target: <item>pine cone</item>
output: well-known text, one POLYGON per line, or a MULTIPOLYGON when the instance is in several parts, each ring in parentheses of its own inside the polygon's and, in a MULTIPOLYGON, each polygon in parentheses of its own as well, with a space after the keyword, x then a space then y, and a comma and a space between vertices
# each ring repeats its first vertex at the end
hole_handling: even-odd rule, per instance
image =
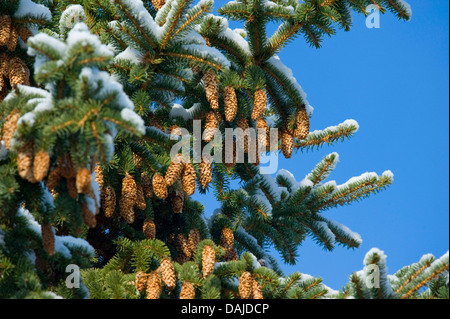
POLYGON ((95 228, 96 226, 96 221, 95 212, 91 211, 88 204, 86 202, 82 202, 81 204, 81 208, 83 220, 86 226, 87 226, 90 228, 95 228))
MULTIPOLYGON (((0 53, 0 77, 2 76, 9 77, 9 72, 10 56, 7 52, 4 52, 0 53)), ((2 27, 1 22, 0 20, 0 28, 2 27)), ((0 19, 1 21, 1 17, 0 19)))
POLYGON ((85 167, 84 167, 77 170, 76 181, 76 185, 77 191, 78 193, 88 195, 91 191, 91 175, 89 170, 85 167))
POLYGON ((239 148, 243 148, 244 153, 248 153, 249 145, 249 139, 247 134, 245 134, 246 130, 250 128, 248 121, 244 118, 240 118, 237 124, 237 127, 241 129, 242 131, 237 134, 237 144, 239 148))
POLYGON ((71 159, 70 153, 66 153, 59 157, 57 161, 57 165, 60 169, 60 173, 63 177, 67 179, 71 178, 75 178, 77 173, 75 169, 74 165, 71 159))
POLYGON ((138 271, 136 274, 135 283, 136 289, 140 292, 144 291, 146 289, 147 279, 147 275, 142 271, 138 271))
POLYGON ((47 174, 49 167, 50 162, 50 158, 49 153, 43 150, 37 152, 34 158, 33 166, 33 170, 34 178, 37 181, 41 181, 47 174))
POLYGON ((17 31, 19 36, 25 44, 26 43, 27 43, 29 37, 33 36, 33 34, 27 27, 22 25, 17 25, 19 26, 16 26, 17 31))
POLYGON ((3 126, 3 134, 2 138, 4 142, 6 150, 7 149, 8 150, 12 147, 10 142, 12 138, 17 127, 17 123, 20 117, 20 114, 18 110, 13 110, 6 118, 4 123, 3 126))
POLYGON ((127 223, 132 224, 135 217, 133 208, 136 202, 137 198, 137 187, 133 177, 129 174, 127 172, 122 181, 122 192, 121 197, 119 201, 120 211, 121 209, 121 215, 126 219, 127 223))
POLYGON ((194 254, 201 239, 200 233, 198 229, 191 229, 189 233, 188 240, 188 248, 192 256, 194 254))
POLYGON ((202 160, 200 164, 200 176, 199 180, 201 185, 203 188, 207 188, 209 184, 212 180, 212 162, 208 161, 202 160))
POLYGON ((0 17, 0 46, 3 46, 7 44, 10 37, 11 21, 11 17, 7 15, 3 15, 1 16, 0 17))
POLYGON ((32 143, 25 143, 20 149, 18 152, 17 157, 17 166, 19 175, 24 179, 25 179, 32 183, 37 182, 34 178, 33 169, 33 147, 32 143))
POLYGON ((230 228, 226 227, 222 229, 221 236, 220 245, 225 248, 232 248, 234 244, 234 236, 233 232, 230 228))
POLYGON ((262 147, 267 149, 270 143, 270 129, 267 123, 263 118, 259 118, 257 121, 257 130, 258 142, 262 147))
POLYGON ((184 197, 182 192, 173 192, 171 198, 171 205, 174 212, 175 213, 177 214, 182 212, 183 207, 184 203, 184 197))
POLYGON ((144 193, 147 198, 152 198, 153 194, 152 181, 150 177, 148 176, 147 172, 142 172, 141 175, 141 181, 143 188, 144 193))
POLYGON ((225 106, 224 112, 226 121, 231 122, 233 121, 237 113, 237 99, 235 91, 233 87, 227 86, 226 86, 223 93, 223 97, 225 106))
POLYGON ((293 133, 294 137, 298 138, 299 139, 306 139, 309 133, 310 126, 310 122, 309 117, 305 108, 306 107, 303 107, 297 112, 296 117, 296 127, 293 133))
POLYGON ((254 101, 254 105, 253 109, 252 116, 251 115, 252 120, 256 120, 261 117, 264 113, 267 105, 267 97, 266 92, 262 89, 260 89, 255 92, 254 101))
POLYGON ((203 250, 202 257, 202 270, 203 276, 204 278, 208 276, 214 271, 215 261, 215 252, 214 248, 210 245, 205 245, 203 250))
POLYGON ((18 39, 18 33, 17 28, 13 25, 11 25, 10 30, 10 36, 7 43, 7 47, 10 52, 14 52, 16 50, 18 39))
POLYGON ((153 176, 152 183, 152 187, 155 194, 158 198, 163 199, 167 198, 168 194, 168 191, 166 183, 164 178, 161 174, 157 173, 153 176))
POLYGON ((10 81, 11 86, 14 90, 19 84, 29 85, 29 71, 27 66, 24 61, 17 57, 13 57, 15 58, 11 58, 9 65, 9 72, 8 76, 10 81))
POLYGON ((173 160, 170 164, 166 172, 165 178, 165 182, 168 187, 174 184, 177 179, 181 176, 184 166, 184 164, 182 158, 183 158, 181 154, 178 154, 173 160))
POLYGON ((161 266, 162 279, 164 283, 167 287, 169 290, 173 290, 175 288, 176 282, 176 277, 174 267, 170 259, 171 258, 164 258, 161 262, 160 268, 161 266))
POLYGON ((149 299, 159 299, 161 294, 162 288, 162 280, 161 275, 158 271, 154 271, 149 274, 149 275, 147 279, 146 298, 149 299))
POLYGON ((190 162, 185 164, 183 172, 182 181, 182 186, 185 193, 189 196, 193 195, 195 193, 196 185, 196 173, 193 165, 190 162))
POLYGON ((242 274, 239 281, 239 286, 238 288, 241 299, 250 299, 252 296, 253 284, 253 280, 252 275, 250 272, 246 271, 242 273, 242 274))
POLYGON ((56 167, 51 170, 48 176, 47 181, 47 188, 52 191, 53 190, 54 190, 59 183, 61 179, 61 177, 60 168, 56 166, 56 167))
POLYGON ((292 135, 286 130, 282 130, 281 132, 282 146, 281 144, 283 154, 287 159, 291 157, 294 145, 294 139, 292 135))
POLYGON ((214 111, 210 111, 207 115, 206 118, 205 127, 203 135, 203 139, 205 142, 209 142, 213 140, 216 133, 219 129, 220 122, 219 121, 219 117, 214 111))
POLYGON ((253 279, 252 286, 252 299, 263 299, 263 294, 261 286, 255 279, 253 279))
POLYGON ((225 250, 225 252, 224 257, 225 261, 233 261, 238 260, 238 255, 236 249, 232 248, 229 248, 225 250))
POLYGON ((146 238, 149 239, 155 239, 156 235, 156 229, 154 221, 148 218, 144 221, 143 226, 143 232, 146 238))
POLYGON ((107 218, 111 218, 113 215, 115 210, 116 204, 116 195, 113 187, 109 186, 107 186, 104 190, 102 194, 102 204, 104 213, 107 218))
POLYGON ((203 77, 204 86, 207 100, 210 104, 211 108, 214 110, 218 110, 219 106, 219 85, 218 80, 216 74, 212 71, 210 70, 205 73, 203 77))
POLYGON ((136 192, 137 196, 135 205, 136 205, 137 208, 141 210, 145 210, 146 208, 146 203, 144 195, 143 187, 141 184, 137 184, 136 187, 136 192))
POLYGON ((102 190, 103 188, 104 183, 104 179, 102 167, 98 164, 97 164, 94 169, 95 173, 95 180, 99 187, 99 190, 102 190))
POLYGON ((234 167, 236 164, 236 158, 237 154, 236 143, 234 139, 232 142, 232 151, 228 151, 226 147, 226 143, 223 147, 223 157, 222 161, 224 165, 228 168, 234 167))
POLYGON ((151 0, 153 6, 156 11, 158 11, 164 6, 165 2, 165 0, 151 0))
POLYGON ((191 283, 187 281, 183 283, 180 293, 180 299, 194 299, 195 297, 195 289, 192 283, 191 283))
POLYGON ((192 257, 192 252, 189 247, 188 242, 186 239, 185 235, 183 233, 179 233, 177 236, 177 240, 176 242, 177 246, 177 250, 179 251, 181 255, 186 257, 187 261, 188 260, 192 257))
POLYGON ((48 255, 52 256, 55 252, 55 239, 52 227, 50 223, 48 223, 44 222, 41 226, 41 232, 43 244, 46 251, 48 255))

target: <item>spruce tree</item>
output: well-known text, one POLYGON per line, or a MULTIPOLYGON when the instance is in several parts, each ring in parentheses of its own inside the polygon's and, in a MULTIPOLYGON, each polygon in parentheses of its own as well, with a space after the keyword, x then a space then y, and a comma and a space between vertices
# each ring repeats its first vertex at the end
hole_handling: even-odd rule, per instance
POLYGON ((332 250, 338 244, 352 249, 361 246, 361 236, 342 224, 324 217, 321 212, 334 207, 350 204, 385 189, 394 181, 391 171, 361 174, 340 185, 327 179, 340 159, 337 153, 328 154, 300 182, 284 168, 271 176, 260 169, 260 155, 296 157, 298 152, 345 140, 355 134, 359 126, 353 119, 312 133, 309 129, 313 111, 290 69, 276 55, 299 35, 313 47, 319 48, 325 36, 332 36, 339 29, 350 30, 352 12, 367 15, 365 8, 370 4, 376 4, 382 13, 388 10, 402 20, 409 20, 411 12, 409 6, 402 0, 277 0, 240 0, 227 3, 213 15, 213 0, 168 0, 164 1, 118 0, 8 0, 0 4, 0 109, 2 145, 0 165, 0 298, 49 297, 80 298, 179 298, 186 299, 255 298, 448 298, 448 253, 439 259, 426 255, 418 263, 401 269, 393 276, 387 276, 384 253, 375 249, 366 255, 365 265, 376 264, 380 272, 380 287, 371 290, 361 284, 369 276, 362 271, 354 273, 341 292, 333 292, 318 278, 295 273, 284 275, 276 258, 264 249, 273 245, 286 263, 295 264, 299 245, 309 236, 325 249, 332 250), (226 129, 248 129, 259 129, 256 137, 238 135, 232 139, 231 154, 241 153, 241 158, 232 157, 218 136, 226 136, 226 129), (221 204, 214 212, 191 197, 196 192, 205 193, 209 190, 221 204), (66 267, 73 264, 81 268, 81 289, 68 287, 66 267), (243 29, 229 29, 228 20, 243 22, 243 29), (183 142, 189 156, 172 151, 183 142), (267 34, 267 24, 276 22, 278 27, 272 35, 267 34), (194 134, 199 123, 203 134, 200 138, 194 134), (240 189, 230 187, 233 181, 240 181, 240 189), (272 138, 270 129, 278 131, 278 138, 272 138), (198 152, 206 149, 209 159, 198 152))

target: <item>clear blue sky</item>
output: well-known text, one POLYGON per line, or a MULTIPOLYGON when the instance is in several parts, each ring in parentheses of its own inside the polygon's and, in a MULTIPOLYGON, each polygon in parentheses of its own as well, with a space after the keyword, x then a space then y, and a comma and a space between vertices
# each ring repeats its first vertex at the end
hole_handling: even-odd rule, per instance
MULTIPOLYGON (((389 168, 394 174, 394 184, 386 190, 351 206, 341 207, 327 211, 324 215, 345 225, 362 236, 363 246, 354 250, 338 247, 332 252, 325 251, 308 238, 300 248, 300 256, 295 266, 281 266, 286 273, 296 271, 322 277, 325 284, 338 290, 347 282, 349 274, 363 268, 362 262, 366 252, 375 246, 387 254, 388 273, 392 274, 403 266, 418 261, 423 254, 431 253, 440 258, 449 248, 449 12, 449 0, 408 0, 414 13, 410 22, 400 22, 391 14, 382 15, 380 29, 366 29, 364 17, 355 14, 351 32, 339 31, 334 37, 326 38, 320 50, 311 48, 299 37, 281 52, 280 59, 289 67, 308 96, 308 100, 315 109, 311 122, 311 131, 338 124, 347 119, 355 119, 360 125, 360 129, 352 139, 311 152, 295 154, 289 161, 280 157, 279 168, 289 169, 299 181, 326 155, 332 152, 339 152, 340 163, 329 178, 340 184, 367 171, 380 174, 389 168)), ((207 215, 220 206, 208 196, 195 196, 205 204, 207 215)), ((226 0, 215 0, 215 8, 222 6, 226 0)))

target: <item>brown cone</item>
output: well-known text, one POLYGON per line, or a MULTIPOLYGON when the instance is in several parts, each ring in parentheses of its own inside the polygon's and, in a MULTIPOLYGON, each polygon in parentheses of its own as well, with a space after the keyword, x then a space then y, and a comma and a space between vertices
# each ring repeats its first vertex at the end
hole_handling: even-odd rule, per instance
POLYGON ((209 101, 210 105, 213 110, 218 110, 219 106, 219 85, 218 80, 216 74, 212 71, 208 71, 204 74, 203 78, 204 86, 207 100, 209 101))
POLYGON ((152 4, 156 11, 158 11, 164 6, 165 2, 165 0, 151 0, 152 4))
POLYGON ((209 184, 212 180, 212 162, 208 161, 202 160, 200 164, 200 176, 199 180, 202 187, 204 188, 208 187, 209 184))
POLYGON ((239 148, 243 147, 243 149, 244 153, 248 153, 249 145, 249 139, 247 134, 245 134, 246 130, 249 129, 249 125, 247 120, 244 118, 240 118, 237 124, 238 129, 239 128, 242 129, 242 134, 244 135, 238 134, 237 139, 237 144, 239 148))
POLYGON ((305 108, 303 107, 297 112, 296 117, 296 127, 293 133, 294 137, 298 138, 299 139, 306 139, 309 133, 310 126, 310 122, 309 117, 305 108))
POLYGON ((200 233, 198 229, 191 229, 189 233, 188 240, 188 248, 192 255, 194 254, 201 239, 200 233))
POLYGON ((81 204, 81 208, 83 220, 86 226, 87 226, 90 228, 95 228, 96 226, 96 221, 95 212, 92 212, 89 207, 89 206, 86 202, 82 202, 81 204))
POLYGON ((223 97, 225 106, 224 112, 226 121, 231 122, 233 121, 237 113, 237 99, 235 91, 233 87, 227 86, 226 86, 223 93, 223 97))
POLYGON ((146 238, 149 239, 155 239, 156 235, 156 230, 155 223, 150 219, 148 218, 144 221, 143 226, 143 232, 146 238))
POLYGON ((94 169, 95 173, 95 180, 99 187, 99 190, 102 190, 103 188, 104 183, 103 172, 102 167, 98 164, 97 164, 94 169))
POLYGON ((193 195, 195 193, 196 185, 196 173, 193 165, 190 162, 185 164, 183 172, 182 181, 182 186, 185 193, 189 196, 193 195))
POLYGON ((172 193, 171 198, 171 203, 173 211, 177 214, 182 212, 183 207, 184 203, 184 193, 179 191, 177 192, 172 193))
POLYGON ((242 273, 242 274, 239 281, 239 286, 238 288, 241 299, 249 299, 252 297, 253 283, 253 279, 251 273, 247 271, 246 271, 242 273))
POLYGON ((47 151, 41 150, 35 154, 33 165, 33 169, 34 179, 37 181, 41 181, 47 174, 49 167, 50 161, 50 157, 47 151))
POLYGON ((60 168, 58 167, 54 167, 50 172, 47 179, 47 188, 52 191, 53 190, 54 190, 59 183, 61 179, 60 168))
POLYGON ((13 25, 11 25, 10 30, 10 36, 7 43, 7 47, 10 52, 14 52, 16 50, 18 39, 18 33, 17 28, 13 25))
POLYGON ((11 17, 8 15, 3 15, 1 16, 0 17, 0 46, 3 46, 7 44, 10 37, 11 27, 11 17))
POLYGON ((67 179, 70 178, 75 178, 77 173, 75 169, 74 165, 71 159, 70 153, 66 153, 59 157, 57 161, 57 165, 60 169, 60 173, 63 177, 67 179))
POLYGON ((107 186, 102 193, 102 201, 103 209, 104 213, 107 218, 111 218, 113 215, 115 210, 116 204, 116 195, 114 190, 112 186, 107 186))
POLYGON ((19 118, 20 118, 20 114, 18 110, 13 110, 6 118, 4 123, 3 126, 3 134, 2 138, 4 142, 5 146, 5 147, 8 151, 11 147, 11 142, 10 144, 11 138, 12 138, 17 127, 17 123, 19 118))
POLYGON ((195 297, 195 289, 192 283, 186 281, 186 282, 183 283, 180 293, 180 299, 194 299, 195 297))
POLYGON ((162 281, 161 274, 156 271, 152 271, 148 276, 147 280, 146 297, 148 299, 159 299, 161 294, 162 286, 162 281))
POLYGON ((281 134, 282 144, 282 146, 281 144, 283 154, 287 159, 291 157, 294 145, 294 139, 292 135, 286 130, 282 130, 281 134))
POLYGON ((203 276, 204 278, 208 276, 214 271, 215 261, 215 251, 212 245, 205 245, 202 254, 202 270, 203 276))
MULTIPOLYGON (((1 53, 0 54, 0 76, 9 77, 9 72, 10 56, 7 52, 3 52, 1 53)), ((0 28, 1 26, 1 21, 0 23, 0 28)))
POLYGON ((137 290, 140 292, 144 291, 146 289, 147 279, 147 275, 142 271, 138 271, 136 274, 135 281, 135 285, 137 290))
POLYGON ((136 187, 136 196, 137 194, 136 202, 135 204, 137 208, 141 210, 145 210, 146 208, 146 203, 144 195, 143 187, 141 184, 137 184, 136 187))
POLYGON ((53 231, 51 224, 47 223, 43 223, 41 226, 41 232, 43 244, 46 251, 49 256, 54 255, 55 251, 55 239, 53 231))
POLYGON ((260 284, 254 279, 253 278, 252 287, 252 299, 264 299, 263 296, 262 288, 260 284))
POLYGON ((267 123, 263 118, 259 118, 257 121, 257 130, 258 142, 261 147, 266 148, 269 146, 270 140, 270 129, 267 123))
POLYGON ((17 157, 17 162, 18 172, 21 177, 33 183, 37 181, 34 179, 33 168, 33 145, 30 143, 25 143, 20 149, 18 152, 17 157))
POLYGON ((129 174, 127 172, 122 181, 122 190, 121 197, 119 201, 119 205, 122 217, 124 217, 127 223, 131 224, 134 222, 135 216, 133 208, 136 202, 137 198, 137 187, 133 177, 129 174))
POLYGON ((164 258, 161 262, 160 268, 161 266, 162 279, 164 283, 167 287, 169 290, 173 290, 175 288, 176 282, 176 277, 174 267, 170 259, 171 258, 164 258))
POLYGON ((233 261, 238 260, 238 255, 236 249, 232 248, 229 248, 225 250, 224 259, 227 261, 233 261))
POLYGON ((221 236, 220 245, 225 248, 232 248, 234 244, 234 236, 233 232, 230 228, 226 227, 222 229, 221 236))
POLYGON ((214 111, 210 111, 206 116, 205 129, 203 134, 203 138, 205 142, 209 142, 213 140, 216 133, 218 131, 220 122, 219 121, 219 117, 214 111))
POLYGON ((183 233, 179 233, 177 236, 177 238, 176 242, 177 248, 181 255, 186 257, 186 260, 189 260, 192 256, 192 252, 189 247, 188 242, 184 234, 183 233))
POLYGON ((29 71, 27 66, 23 60, 22 60, 18 57, 13 57, 15 58, 11 58, 9 65, 9 72, 8 76, 10 81, 11 86, 13 89, 17 87, 17 85, 23 84, 25 85, 29 85, 29 71))
POLYGON ((85 167, 81 168, 80 167, 77 171, 76 180, 76 184, 77 192, 83 194, 89 194, 91 191, 91 175, 89 170, 85 167))
POLYGON ((226 143, 223 147, 223 164, 228 168, 234 167, 236 164, 236 155, 237 157, 236 143, 234 139, 232 142, 233 143, 232 147, 232 151, 228 151, 226 148, 226 143))
POLYGON ((20 26, 16 26, 17 31, 19 36, 25 44, 27 42, 29 37, 33 36, 32 32, 25 26, 19 25, 20 26))
POLYGON ((153 176, 152 183, 152 187, 155 194, 158 198, 163 199, 167 198, 168 194, 168 191, 166 183, 164 178, 161 174, 157 173, 153 176))
POLYGON ((184 164, 182 160, 182 155, 178 154, 172 161, 169 166, 166 172, 165 178, 165 182, 167 186, 172 186, 175 182, 181 175, 183 170, 184 164))
POLYGON ((261 117, 264 113, 267 105, 267 97, 266 92, 262 89, 260 89, 255 92, 254 101, 253 111, 251 116, 252 120, 256 120, 261 117))
POLYGON ((152 180, 151 179, 148 175, 147 172, 142 172, 141 175, 141 181, 143 188, 144 193, 147 198, 152 198, 153 194, 152 180))

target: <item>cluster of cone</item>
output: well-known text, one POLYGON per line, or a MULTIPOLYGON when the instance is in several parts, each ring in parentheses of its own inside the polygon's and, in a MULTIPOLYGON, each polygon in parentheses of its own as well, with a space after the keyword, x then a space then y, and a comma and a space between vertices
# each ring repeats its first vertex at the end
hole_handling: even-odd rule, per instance
MULTIPOLYGON (((178 252, 178 257, 177 255, 176 261, 181 264, 188 261, 192 260, 198 245, 201 240, 200 232, 196 229, 191 229, 187 238, 183 233, 179 233, 176 237, 176 240, 173 240, 178 252)), ((175 236, 172 237, 175 238, 175 236)))
POLYGON ((10 84, 10 89, 14 89, 17 85, 22 84, 29 85, 29 71, 27 66, 23 60, 17 57, 12 54, 16 49, 19 38, 26 42, 29 37, 33 35, 31 31, 24 25, 20 24, 15 21, 8 15, 2 15, 0 18, 0 103, 9 92, 7 84, 8 80, 10 84), (4 51, 2 50, 2 46, 7 49, 4 51))
POLYGON ((160 266, 155 270, 149 273, 146 273, 142 271, 138 271, 136 275, 135 282, 136 289, 140 292, 146 291, 146 299, 159 299, 164 285, 166 286, 169 291, 171 291, 175 288, 176 284, 176 276, 174 267, 172 262, 170 258, 166 257, 160 262, 160 266))

